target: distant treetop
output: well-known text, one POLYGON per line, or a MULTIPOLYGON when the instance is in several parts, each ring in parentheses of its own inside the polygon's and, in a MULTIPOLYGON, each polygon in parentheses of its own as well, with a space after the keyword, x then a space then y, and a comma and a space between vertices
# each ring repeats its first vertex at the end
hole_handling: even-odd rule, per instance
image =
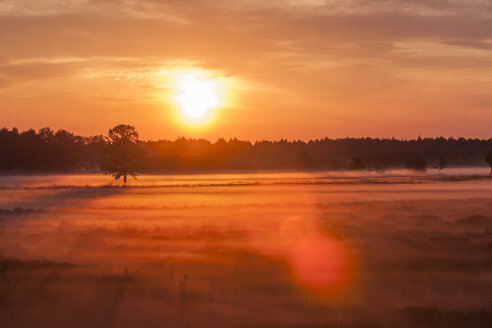
POLYGON ((490 165, 492 155, 488 155, 492 148, 492 139, 439 138, 424 138, 409 140, 400 140, 392 138, 340 138, 336 139, 324 138, 307 141, 298 140, 290 141, 283 139, 276 141, 263 140, 254 142, 235 139, 219 139, 214 142, 203 139, 189 139, 182 137, 176 140, 140 141, 138 132, 132 125, 120 124, 109 130, 107 136, 98 135, 87 137, 77 136, 66 130, 53 131, 49 128, 43 128, 36 132, 32 129, 22 132, 17 129, 0 129, 0 172, 105 172, 112 175, 116 178, 134 175, 139 172, 210 172, 264 170, 382 170, 393 168, 421 169, 425 167, 480 166, 490 165))

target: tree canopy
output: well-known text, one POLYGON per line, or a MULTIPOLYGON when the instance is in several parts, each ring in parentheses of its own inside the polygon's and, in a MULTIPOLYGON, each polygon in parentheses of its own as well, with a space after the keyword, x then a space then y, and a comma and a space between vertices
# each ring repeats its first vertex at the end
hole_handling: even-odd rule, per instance
POLYGON ((49 128, 44 128, 38 131, 0 128, 0 172, 101 172, 101 168, 107 168, 106 172, 125 172, 129 175, 141 172, 157 173, 172 172, 209 172, 275 170, 314 170, 363 169, 378 170, 392 168, 403 168, 415 164, 414 159, 424 159, 429 167, 435 167, 478 166, 490 165, 490 160, 486 162, 488 152, 492 150, 492 139, 438 138, 424 138, 413 140, 401 140, 393 138, 345 138, 333 139, 325 138, 307 141, 295 140, 289 141, 284 139, 275 141, 262 140, 254 142, 235 139, 220 139, 213 142, 203 139, 194 139, 180 138, 173 140, 140 141, 137 130, 129 125, 118 125, 110 130, 106 136, 99 135, 86 137, 77 135, 65 130, 54 131, 49 128), (115 159, 118 152, 123 152, 126 170, 122 170, 115 159))
POLYGON ((491 176, 492 174, 492 150, 489 150, 486 155, 486 159, 487 163, 490 165, 491 171, 491 176))
POLYGON ((127 181, 127 177, 130 176, 136 179, 136 173, 141 171, 142 167, 142 159, 143 155, 141 151, 138 147, 139 137, 138 133, 134 126, 124 124, 120 124, 109 130, 107 138, 107 144, 101 156, 100 167, 105 174, 110 174, 118 181, 122 176, 125 184, 127 181))

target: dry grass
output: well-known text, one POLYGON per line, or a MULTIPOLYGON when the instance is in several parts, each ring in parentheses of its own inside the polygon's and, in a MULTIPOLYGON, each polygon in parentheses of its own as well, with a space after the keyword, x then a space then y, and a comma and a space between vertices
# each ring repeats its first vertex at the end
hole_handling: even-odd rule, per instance
MULTIPOLYGON (((318 184, 218 186, 111 188, 4 189, 0 190, 0 297, 0 323, 2 327, 446 327, 490 327, 492 322, 492 187, 489 181, 422 182, 416 184, 355 184, 338 186, 318 184), (336 288, 312 285, 295 266, 299 261, 292 257, 300 240, 310 236, 335 241, 352 261, 345 282, 336 288)), ((325 249, 312 251, 324 261, 332 261, 334 255, 325 249)))

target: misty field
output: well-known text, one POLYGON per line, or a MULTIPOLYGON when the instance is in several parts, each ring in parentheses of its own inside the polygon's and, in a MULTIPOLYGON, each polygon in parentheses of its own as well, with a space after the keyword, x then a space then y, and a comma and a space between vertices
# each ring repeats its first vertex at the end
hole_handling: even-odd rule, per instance
POLYGON ((101 175, 0 176, 0 327, 401 327, 492 327, 492 179, 487 168, 415 174, 404 171, 385 173, 304 173, 144 176, 124 187, 101 175))

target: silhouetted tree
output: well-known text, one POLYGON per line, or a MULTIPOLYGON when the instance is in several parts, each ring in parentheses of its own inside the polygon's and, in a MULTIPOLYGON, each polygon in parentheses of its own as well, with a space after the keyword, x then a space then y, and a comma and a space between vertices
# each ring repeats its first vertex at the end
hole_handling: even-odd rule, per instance
POLYGON ((339 170, 341 166, 341 163, 339 159, 338 158, 334 158, 330 156, 325 156, 320 159, 319 163, 322 168, 330 170, 339 170))
POLYGON ((358 157, 353 157, 351 162, 350 167, 352 170, 363 170, 366 168, 366 164, 364 162, 362 158, 358 157))
POLYGON ((300 151, 296 159, 296 165, 299 170, 312 170, 315 168, 316 164, 314 159, 305 151, 300 151))
POLYGON ((490 173, 492 176, 492 150, 489 150, 486 155, 486 161, 489 165, 491 169, 491 173, 490 173))
MULTIPOLYGON (((260 140, 253 143, 234 139, 220 139, 215 142, 199 139, 180 138, 174 141, 165 140, 138 142, 133 149, 146 155, 142 161, 142 170, 148 172, 183 172, 245 170, 333 169, 351 168, 360 170, 368 167, 379 169, 405 167, 407 163, 414 169, 413 162, 415 158, 421 158, 428 162, 432 161, 436 162, 436 154, 445 154, 445 165, 484 165, 484 155, 492 149, 492 139, 421 138, 413 140, 400 140, 393 138, 344 138, 334 139, 324 138, 307 141, 282 139, 277 141, 260 140), (348 162, 347 166, 342 165, 348 162)), ((94 172, 98 171, 111 143, 109 137, 97 136, 81 137, 64 130, 54 131, 49 128, 43 128, 38 131, 0 128, 0 172, 75 172, 79 171, 94 172)))
POLYGON ((447 167, 447 163, 446 158, 444 154, 440 153, 439 156, 439 161, 438 166, 439 172, 445 168, 447 167))
POLYGON ((420 157, 416 157, 406 162, 406 165, 407 169, 418 171, 425 171, 427 166, 427 162, 424 158, 420 157))
POLYGON ((111 174, 117 181, 122 176, 125 184, 127 181, 127 176, 131 176, 136 179, 136 173, 141 171, 142 161, 142 153, 138 147, 139 137, 137 130, 132 126, 124 124, 120 124, 109 130, 107 140, 107 144, 101 157, 100 166, 101 170, 106 174, 111 174))

